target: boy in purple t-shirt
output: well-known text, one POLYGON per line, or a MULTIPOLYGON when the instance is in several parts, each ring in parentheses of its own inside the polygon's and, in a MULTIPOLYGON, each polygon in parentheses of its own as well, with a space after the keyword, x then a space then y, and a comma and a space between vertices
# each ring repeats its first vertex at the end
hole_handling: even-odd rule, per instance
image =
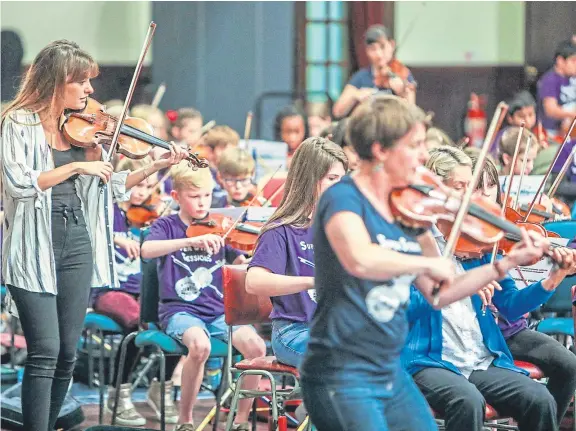
MULTIPOLYGON (((182 373, 180 411, 177 431, 193 429, 192 419, 194 406, 204 373, 204 365, 210 353, 210 337, 217 337, 227 342, 228 328, 225 322, 222 286, 222 266, 227 262, 238 264, 247 261, 241 252, 224 245, 222 237, 212 234, 189 238, 185 235, 187 228, 193 223, 208 217, 214 184, 212 176, 208 169, 191 170, 186 167, 177 170, 173 177, 173 187, 172 196, 180 207, 179 213, 158 219, 152 226, 141 251, 142 258, 158 258, 158 273, 160 288, 159 315, 162 327, 166 333, 184 344, 189 351, 184 363, 182 373)), ((249 360, 264 356, 266 352, 265 343, 251 326, 237 326, 231 343, 249 360)), ((242 400, 235 421, 234 430, 249 430, 248 416, 252 400, 242 400)), ((245 388, 257 389, 259 380, 258 375, 245 378, 245 388)))
POLYGON ((567 40, 560 43, 557 48, 555 54, 555 65, 541 77, 538 83, 538 92, 539 116, 542 120, 543 127, 545 128, 550 136, 554 137, 561 134, 560 130, 566 127, 572 120, 576 114, 576 46, 571 40, 567 40))
POLYGON ((314 287, 314 264, 313 231, 311 224, 311 216, 322 192, 345 175, 348 167, 348 162, 343 151, 339 146, 324 138, 309 138, 302 143, 295 152, 287 176, 284 198, 263 229, 250 263, 246 281, 246 288, 249 293, 265 296, 271 296, 273 307, 271 317, 273 321, 272 346, 275 355, 279 361, 295 367, 299 366, 303 358, 309 338, 309 324, 316 309, 316 297, 314 287))

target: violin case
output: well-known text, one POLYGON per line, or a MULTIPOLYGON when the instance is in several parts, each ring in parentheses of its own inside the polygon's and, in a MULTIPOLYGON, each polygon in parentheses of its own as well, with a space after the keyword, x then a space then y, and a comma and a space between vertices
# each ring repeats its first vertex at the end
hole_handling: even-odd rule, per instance
MULTIPOLYGON (((23 429, 21 403, 21 382, 5 390, 1 395, 0 409, 2 429, 13 430, 32 431, 23 429)), ((69 430, 81 424, 85 419, 80 403, 74 398, 68 394, 65 399, 59 416, 56 423, 56 429, 69 430)))

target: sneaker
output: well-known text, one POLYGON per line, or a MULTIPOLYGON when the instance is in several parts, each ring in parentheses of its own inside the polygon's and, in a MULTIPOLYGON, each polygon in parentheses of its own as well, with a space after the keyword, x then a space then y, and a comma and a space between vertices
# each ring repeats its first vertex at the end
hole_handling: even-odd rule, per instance
POLYGON ((174 431, 195 431, 195 427, 194 424, 190 423, 184 423, 186 424, 181 424, 176 426, 174 429, 174 431))
MULTIPOLYGON (((177 424, 179 415, 173 399, 173 384, 170 380, 165 382, 165 422, 169 424, 177 424)), ((161 417, 160 408, 161 388, 160 383, 155 377, 150 386, 147 395, 147 403, 154 411, 159 421, 161 417)), ((186 426, 190 424, 182 424, 186 426)))
MULTIPOLYGON (((116 419, 116 423, 120 425, 137 426, 142 426, 146 424, 146 419, 138 413, 133 404, 131 398, 131 386, 129 383, 121 384, 116 419)), ((106 410, 111 416, 114 408, 115 391, 115 387, 108 387, 108 395, 106 403, 106 410)))
POLYGON ((232 431, 251 431, 251 425, 249 422, 245 422, 243 423, 237 424, 233 424, 232 431))

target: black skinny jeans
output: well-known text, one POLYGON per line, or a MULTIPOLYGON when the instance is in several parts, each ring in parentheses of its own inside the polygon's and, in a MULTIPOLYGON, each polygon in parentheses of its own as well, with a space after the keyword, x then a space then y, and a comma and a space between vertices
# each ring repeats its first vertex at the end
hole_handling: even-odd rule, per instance
POLYGON ((28 350, 22 385, 22 397, 23 429, 30 431, 49 431, 53 430, 68 389, 75 365, 77 344, 81 333, 88 303, 93 264, 91 242, 86 228, 86 224, 80 207, 58 206, 52 210, 52 234, 58 290, 58 295, 32 292, 12 286, 7 286, 17 307, 28 350))

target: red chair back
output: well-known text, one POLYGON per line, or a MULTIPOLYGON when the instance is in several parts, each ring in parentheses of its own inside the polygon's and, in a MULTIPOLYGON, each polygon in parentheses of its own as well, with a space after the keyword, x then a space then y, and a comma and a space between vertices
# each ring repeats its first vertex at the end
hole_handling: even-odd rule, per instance
POLYGON ((247 269, 247 265, 225 265, 223 268, 223 282, 224 298, 225 320, 228 325, 240 325, 264 323, 270 321, 269 316, 272 310, 272 305, 269 297, 253 295, 247 292, 245 288, 245 284, 247 269))

